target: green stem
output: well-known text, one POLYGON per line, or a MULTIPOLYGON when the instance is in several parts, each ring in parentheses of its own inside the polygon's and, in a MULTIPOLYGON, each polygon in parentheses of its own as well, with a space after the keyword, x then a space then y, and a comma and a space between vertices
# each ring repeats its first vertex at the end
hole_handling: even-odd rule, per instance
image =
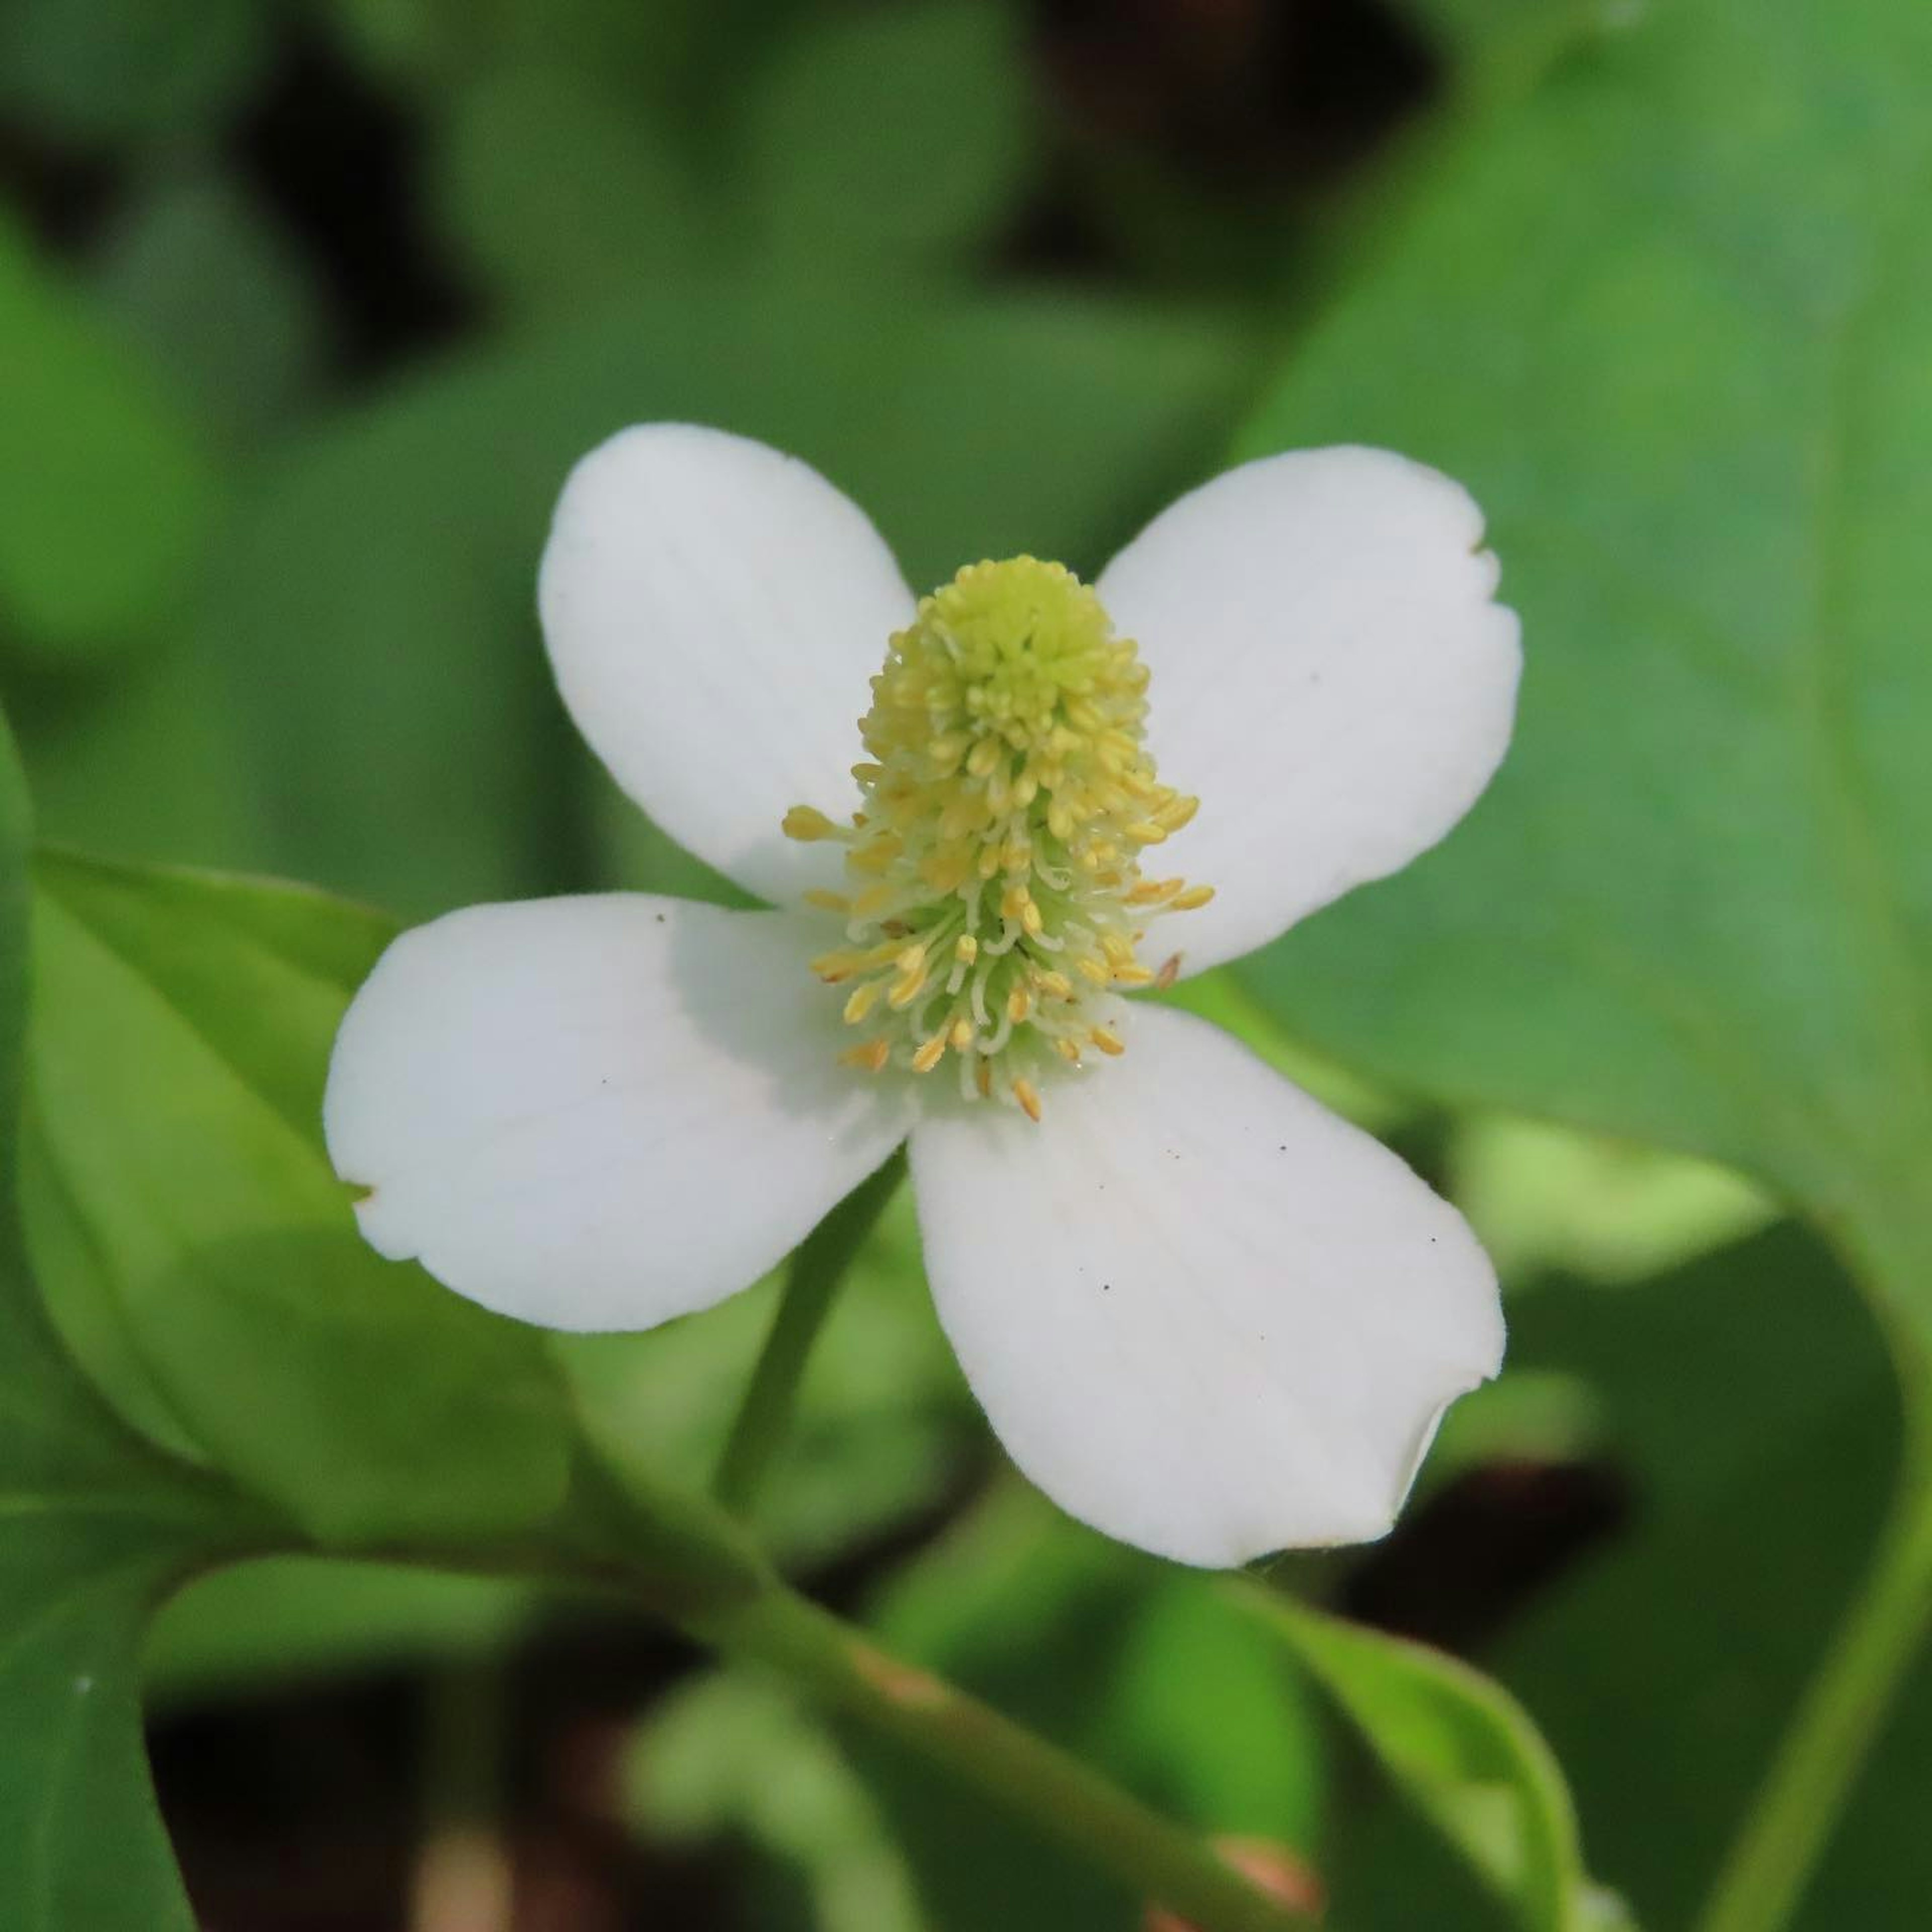
POLYGON ((1932 1386, 1921 1349, 1894 1305, 1900 1282, 1932 1279, 1932 1270, 1912 1266, 1918 1250, 1911 1244, 1883 1259, 1906 1261, 1904 1270, 1882 1265, 1863 1271, 1886 1292, 1874 1298, 1881 1318, 1889 1327, 1905 1404, 1905 1442, 1898 1490, 1870 1567, 1802 1702, 1719 1874, 1696 1932, 1777 1932, 1792 1919, 1906 1672, 1932 1624, 1932 1386))
POLYGON ((1140 1899, 1159 1902, 1207 1932, 1305 1932, 1312 1921, 1266 1895, 1199 1838, 1142 1804, 1088 1766, 952 1686, 877 1648, 866 1636, 780 1586, 687 1624, 691 1634, 734 1658, 768 1666, 821 1702, 846 1711, 917 1752, 1122 1882, 1140 1899))
POLYGON ((712 1492, 719 1502, 738 1516, 747 1515, 790 1426, 797 1389, 808 1356, 844 1276, 907 1169, 902 1148, 831 1210, 796 1252, 788 1273, 782 1298, 713 1478, 712 1492))

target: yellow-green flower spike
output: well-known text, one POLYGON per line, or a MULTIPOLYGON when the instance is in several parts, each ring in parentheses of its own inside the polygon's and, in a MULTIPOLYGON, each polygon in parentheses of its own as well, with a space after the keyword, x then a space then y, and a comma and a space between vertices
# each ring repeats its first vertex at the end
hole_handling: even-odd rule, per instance
POLYGON ((860 730, 867 759, 854 766, 862 805, 843 826, 808 805, 795 806, 782 822, 788 836, 844 843, 847 892, 811 894, 812 903, 846 915, 846 944, 812 962, 821 979, 845 989, 844 1017, 860 1036, 845 1059, 873 1072, 894 1066, 929 1075, 952 1055, 962 1095, 1000 1098, 1039 1118, 1041 1088, 1058 1070, 1124 1050, 1113 1025, 1118 990, 1166 982, 1172 968, 1150 968, 1138 956, 1151 918, 1205 904, 1212 889, 1142 874, 1141 856, 1192 818, 1198 802, 1159 782, 1143 742, 1148 676, 1132 640, 1118 637, 1095 592, 1061 566, 1024 557, 970 565, 919 604, 912 625, 892 636, 860 730))

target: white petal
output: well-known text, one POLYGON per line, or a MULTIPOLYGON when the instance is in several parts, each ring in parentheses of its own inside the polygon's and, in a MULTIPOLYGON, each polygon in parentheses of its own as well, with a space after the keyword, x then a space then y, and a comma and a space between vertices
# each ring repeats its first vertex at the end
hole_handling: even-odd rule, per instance
POLYGON ((892 632, 908 622, 914 603, 888 548, 862 512, 806 464, 754 441, 692 424, 634 426, 610 438, 577 464, 561 495, 539 574, 539 610, 558 684, 572 718, 620 784, 672 837, 752 892, 778 903, 838 872, 832 848, 804 848, 782 837, 779 823, 791 805, 805 803, 842 818, 857 799, 849 767, 862 754, 856 728, 892 632))
POLYGON ((1216 1028, 1173 1010, 1139 1006, 1125 1023, 1126 1055, 1050 1087, 1041 1124, 985 1105, 928 1114, 914 1130, 911 1158, 928 1274, 941 1319, 994 1430, 1019 1468, 1070 1514, 1114 1537, 1188 1564, 1231 1566, 1276 1548, 1371 1540, 1390 1527, 1444 1406, 1497 1370, 1504 1333, 1493 1270, 1462 1219, 1379 1143, 1323 1109, 1216 1028))
POLYGON ((1151 674, 1148 741, 1164 781, 1201 798, 1198 818, 1156 854, 1161 872, 1215 886, 1215 900, 1162 926, 1160 950, 1180 949, 1186 974, 1241 956, 1356 885, 1396 871, 1445 836, 1480 795, 1504 753, 1511 728, 1521 656, 1515 614, 1493 602, 1498 565, 1481 547, 1481 512, 1461 487, 1425 466, 1384 451, 1340 447, 1274 456, 1236 468, 1178 501, 1127 546, 1098 580, 1097 590, 1120 632, 1137 639, 1151 674))
POLYGON ((374 1190, 358 1206, 364 1236, 391 1258, 416 1258, 443 1283, 489 1308, 549 1327, 574 1330, 639 1329, 709 1305, 747 1286, 784 1256, 833 1204, 884 1160, 904 1132, 903 1083, 872 1083, 836 1065, 838 1004, 806 969, 811 938, 788 914, 734 912, 641 895, 612 895, 474 907, 405 934, 389 947, 352 1003, 336 1041, 324 1109, 328 1150, 342 1178, 374 1190))

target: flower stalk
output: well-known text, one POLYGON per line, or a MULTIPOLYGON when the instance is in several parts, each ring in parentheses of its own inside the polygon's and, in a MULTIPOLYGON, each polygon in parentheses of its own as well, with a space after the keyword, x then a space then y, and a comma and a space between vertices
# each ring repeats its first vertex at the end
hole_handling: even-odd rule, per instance
POLYGON ((1302 1932, 1314 1922, 1270 1894, 1204 1840, 1145 1806, 1083 1762, 949 1684, 878 1648, 867 1636, 781 1586, 688 1627, 730 1657, 769 1667, 819 1702, 849 1714, 925 1757, 1119 1880, 1140 1898, 1161 1904, 1205 1932, 1302 1932))
POLYGON ((809 1354, 848 1270, 906 1173, 906 1156, 902 1147, 833 1209, 794 1253, 787 1273, 782 1296, 713 1478, 712 1493, 720 1504, 740 1517, 750 1514, 769 1468, 790 1429, 799 1387, 809 1354))
MULTIPOLYGON (((578 1466, 569 1507, 551 1537, 494 1548, 442 1551, 444 1564, 485 1573, 556 1574, 560 1556, 576 1575, 610 1587, 704 1646, 778 1674, 804 1696, 897 1741, 1116 1880, 1135 1898, 1164 1906, 1204 1932, 1305 1932, 1313 1921, 1276 1899, 1200 1835, 1146 1806, 1088 1764, 928 1672, 890 1655, 865 1634, 798 1594, 778 1574, 737 1520, 706 1497, 658 1486, 646 1473, 587 1455, 578 1466)), ((884 1176, 876 1178, 881 1201, 890 1191, 884 1176)))

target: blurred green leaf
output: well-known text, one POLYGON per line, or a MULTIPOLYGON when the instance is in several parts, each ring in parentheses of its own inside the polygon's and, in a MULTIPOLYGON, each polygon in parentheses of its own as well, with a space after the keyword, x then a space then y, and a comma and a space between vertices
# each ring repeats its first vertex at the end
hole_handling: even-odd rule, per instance
POLYGON ((210 437, 228 446, 247 446, 287 422, 320 380, 327 344, 311 280, 294 247, 241 188, 211 168, 158 172, 119 213, 89 258, 89 286, 103 319, 166 377, 210 437))
POLYGON ((1886 0, 1833 8, 1684 0, 1568 65, 1438 164, 1401 238, 1311 335, 1242 441, 1246 452, 1348 440, 1399 447, 1466 481, 1488 512, 1507 598, 1522 612, 1528 664, 1518 740, 1498 782, 1466 826, 1400 881, 1360 892, 1246 968, 1248 984, 1319 1043, 1435 1091, 1710 1156, 1765 1177, 1835 1229, 1932 1340, 1932 659, 1922 646, 1932 578, 1932 200, 1918 194, 1932 152, 1919 79, 1932 65, 1932 14, 1886 0))
MULTIPOLYGON (((971 1406, 924 1288, 910 1196, 902 1192, 849 1272, 807 1366, 784 1450, 763 1487, 752 1522, 761 1543, 779 1562, 795 1568, 830 1562, 936 1503, 980 1435, 971 1406)), ((776 1275, 713 1309, 636 1336, 554 1336, 550 1345, 568 1376, 585 1433, 611 1463, 698 1488, 710 1479, 772 1319, 780 1280, 776 1275)))
POLYGON ((411 386, 345 420, 262 474, 243 507, 205 611, 203 639, 231 670, 265 800, 276 867, 421 914, 460 903, 608 879, 610 869, 584 849, 584 814, 570 779, 589 770, 551 692, 533 617, 535 574, 551 506, 572 461, 627 422, 657 417, 705 421, 764 438, 811 459, 873 513, 917 584, 938 581, 967 559, 1032 550, 1090 568, 1202 464, 1231 420, 1246 381, 1246 336, 1213 314, 1149 314, 1090 298, 1014 296, 975 304, 823 289, 774 303, 762 284, 670 286, 411 386))
POLYGON ((612 88, 608 76, 530 62, 486 74, 450 95, 442 110, 434 177, 446 225, 490 286, 522 310, 557 315, 643 287, 686 268, 704 252, 705 212, 668 128, 644 103, 612 88))
POLYGON ((210 535, 215 482, 188 424, 142 362, 88 316, 80 296, 55 281, 0 211, 0 363, 10 374, 0 389, 0 625, 32 652, 56 656, 125 641, 183 596, 210 535))
POLYGON ((194 124, 214 113, 251 80, 266 44, 274 10, 252 0, 9 0, 0 10, 0 110, 59 136, 92 142, 160 134, 194 124))
POLYGON ((1172 1574, 1148 1582, 1115 1666, 1114 1685, 1100 1726, 1105 1751, 1166 1810, 1199 1821, 1216 1832, 1283 1844, 1311 1858, 1320 1840, 1324 1793, 1321 1738, 1312 1700, 1303 1698, 1298 1679, 1281 1670, 1278 1648, 1270 1635, 1246 1625, 1199 1576, 1172 1574))
POLYGON ((1479 1114, 1457 1122, 1450 1139, 1449 1193, 1468 1216, 1506 1282, 1550 1269, 1568 1270, 1606 1283, 1641 1280, 1759 1229, 1775 1218, 1775 1208, 1766 1194, 1741 1177, 1712 1164, 1578 1133, 1569 1129, 1504 1115, 1479 1114))
POLYGON ((674 1844, 722 1838, 742 1843, 796 1876, 806 1894, 801 1908, 759 1915, 756 1922, 794 1928, 803 1920, 820 1932, 925 1932, 913 1879, 866 1786, 846 1758, 830 1724, 798 1705, 779 1685, 747 1675, 720 1672, 700 1678, 650 1714, 626 1754, 626 1808, 638 1828, 649 1838, 674 1844))
POLYGON ((797 32, 754 88, 743 109, 748 156, 741 191, 764 231, 764 250, 789 264, 836 272, 856 257, 931 258, 984 239, 1012 202, 1032 160, 1032 105, 1018 12, 1000 0, 917 0, 917 4, 837 13, 797 32))
POLYGON ((190 1921, 142 1761, 136 1653, 140 1629, 152 1604, 192 1566, 260 1534, 260 1526, 214 1488, 154 1455, 120 1426, 58 1349, 46 1328, 23 1257, 11 1186, 26 967, 27 802, 0 724, 0 1164, 7 1184, 0 1188, 0 1710, 5 1712, 5 1748, 0 1751, 0 1923, 27 1932, 188 1932, 190 1921))
POLYGON ((550 1593, 534 1582, 470 1576, 295 1554, 235 1564, 197 1577, 159 1607, 143 1647, 143 1682, 148 1708, 164 1713, 215 1699, 258 1696, 284 1687, 404 1667, 496 1655, 526 1630, 550 1593))
POLYGON ((1558 1763, 1526 1715, 1501 1688, 1466 1664, 1436 1650, 1329 1616, 1244 1580, 1227 1586, 1228 1600, 1276 1635, 1334 1700, 1393 1780, 1479 1872, 1526 1932, 1583 1932, 1595 1921, 1581 1865, 1574 1811, 1558 1763))
POLYGON ((252 759, 222 668, 193 632, 174 622, 146 649, 87 670, 11 668, 4 682, 43 838, 117 856, 259 868, 271 856, 252 759))
MULTIPOLYGON (((113 1307, 155 1400, 230 1474, 286 1508, 325 1542, 461 1535, 530 1520, 550 1510, 563 1491, 568 1437, 565 1401, 538 1336, 462 1302, 413 1267, 385 1263, 364 1244, 318 1142, 321 1083, 334 1025, 389 930, 376 916, 299 889, 50 856, 40 866, 28 1130, 40 1144, 26 1171, 28 1232, 56 1317, 71 1294, 91 1300, 97 1321, 66 1324, 72 1345, 86 1349, 104 1305, 113 1307)), ((88 1362, 111 1387, 114 1363, 88 1362)))
MULTIPOLYGON (((1615 1453, 1630 1493, 1630 1522, 1532 1606, 1498 1655, 1497 1666, 1536 1712, 1572 1780, 1600 1869, 1628 1896, 1647 1924, 1689 1923, 1798 1694, 1874 1543, 1898 1448, 1900 1418, 1880 1337, 1844 1276, 1815 1240, 1784 1227, 1639 1286, 1609 1292, 1552 1283, 1520 1301, 1513 1323, 1515 1360, 1586 1374, 1604 1409, 1604 1450, 1615 1453)), ((1932 1882, 1932 1846, 1923 1829, 1922 1767, 1932 1747, 1932 1666, 1922 1663, 1908 1683, 1796 1924, 1807 1932, 1905 1932, 1918 1924, 1932 1882)))
POLYGON ((1452 82, 1466 94, 1490 96, 1526 87, 1556 60, 1590 40, 1631 28, 1642 19, 1646 0, 1402 0, 1402 10, 1414 19, 1453 65, 1452 82))

